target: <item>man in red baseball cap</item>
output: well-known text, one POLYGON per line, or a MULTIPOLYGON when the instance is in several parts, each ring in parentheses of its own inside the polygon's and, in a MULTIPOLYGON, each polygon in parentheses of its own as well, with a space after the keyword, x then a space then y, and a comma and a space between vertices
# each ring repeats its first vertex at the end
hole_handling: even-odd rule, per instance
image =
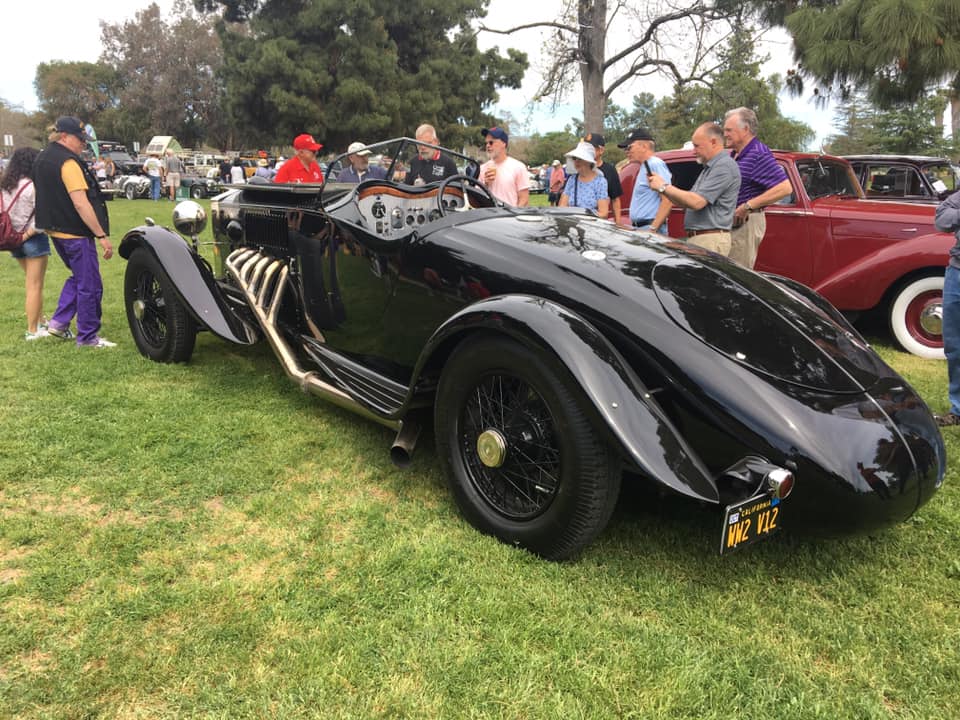
POLYGON ((301 134, 296 137, 292 143, 296 153, 281 166, 274 178, 274 183, 322 183, 324 179, 322 171, 316 160, 316 152, 324 146, 318 144, 310 134, 301 134))

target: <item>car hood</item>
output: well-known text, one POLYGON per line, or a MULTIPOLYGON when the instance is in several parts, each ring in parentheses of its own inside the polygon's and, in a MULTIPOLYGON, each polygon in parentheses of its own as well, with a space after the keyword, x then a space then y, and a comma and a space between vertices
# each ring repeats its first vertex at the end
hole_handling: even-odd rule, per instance
POLYGON ((597 325, 645 344, 667 332, 683 331, 730 361, 788 383, 820 391, 858 393, 894 374, 844 321, 821 310, 799 294, 722 257, 682 242, 664 242, 660 236, 630 231, 594 217, 570 213, 545 211, 496 216, 459 226, 448 238, 457 237, 457 252, 478 268, 487 269, 489 295, 522 291, 564 303, 597 325))

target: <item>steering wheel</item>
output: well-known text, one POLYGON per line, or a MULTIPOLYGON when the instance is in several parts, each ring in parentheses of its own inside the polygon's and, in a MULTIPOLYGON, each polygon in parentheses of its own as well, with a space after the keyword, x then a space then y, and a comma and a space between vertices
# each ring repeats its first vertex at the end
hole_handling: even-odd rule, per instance
POLYGON ((467 185, 472 185, 489 199, 492 205, 496 206, 497 202, 488 189, 476 179, 463 174, 456 174, 445 178, 441 183, 438 189, 437 197, 438 209, 441 216, 446 216, 447 210, 443 203, 444 193, 448 186, 454 182, 459 182, 463 191, 464 205, 463 210, 472 209, 467 194, 467 185))

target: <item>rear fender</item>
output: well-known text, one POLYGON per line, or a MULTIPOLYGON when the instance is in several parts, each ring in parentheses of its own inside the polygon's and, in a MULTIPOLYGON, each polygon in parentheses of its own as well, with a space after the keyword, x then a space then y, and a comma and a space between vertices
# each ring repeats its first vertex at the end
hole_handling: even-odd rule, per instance
POLYGON ((118 251, 121 257, 129 259, 135 249, 142 248, 151 253, 161 265, 183 304, 199 324, 225 340, 240 344, 252 344, 259 338, 259 333, 233 311, 219 287, 210 269, 180 236, 168 229, 156 226, 140 226, 129 231, 122 240, 118 251))
POLYGON ((812 287, 840 310, 866 310, 877 306, 889 289, 910 273, 927 268, 938 268, 942 274, 948 262, 950 249, 955 243, 953 236, 946 233, 932 233, 922 236, 893 243, 842 268, 812 287))
POLYGON ((712 503, 718 503, 719 493, 709 471, 679 432, 617 349, 593 326, 578 315, 559 305, 541 298, 522 295, 510 295, 485 299, 458 312, 436 331, 423 350, 414 376, 418 377, 435 351, 467 334, 481 329, 503 333, 540 352, 549 351, 564 365, 626 456, 645 473, 678 493, 712 503))

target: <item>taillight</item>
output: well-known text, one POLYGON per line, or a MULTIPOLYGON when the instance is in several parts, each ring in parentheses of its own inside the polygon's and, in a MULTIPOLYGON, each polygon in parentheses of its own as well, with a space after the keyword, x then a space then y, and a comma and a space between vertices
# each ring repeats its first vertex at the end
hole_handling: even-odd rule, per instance
POLYGON ((774 497, 781 500, 786 498, 792 491, 794 484, 794 474, 788 470, 781 468, 777 468, 768 472, 766 476, 767 485, 774 497))

